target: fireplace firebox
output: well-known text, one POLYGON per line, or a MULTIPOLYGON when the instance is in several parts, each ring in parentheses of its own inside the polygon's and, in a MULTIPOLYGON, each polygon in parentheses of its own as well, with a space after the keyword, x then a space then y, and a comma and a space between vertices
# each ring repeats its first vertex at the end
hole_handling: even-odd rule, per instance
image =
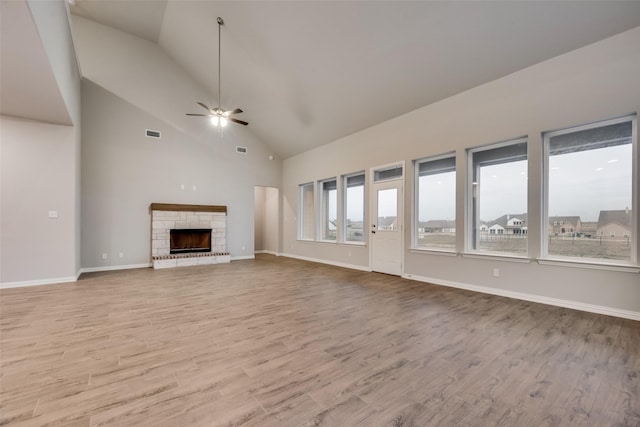
POLYGON ((211 237, 212 229, 170 229, 170 254, 200 253, 201 252, 211 252, 211 237))

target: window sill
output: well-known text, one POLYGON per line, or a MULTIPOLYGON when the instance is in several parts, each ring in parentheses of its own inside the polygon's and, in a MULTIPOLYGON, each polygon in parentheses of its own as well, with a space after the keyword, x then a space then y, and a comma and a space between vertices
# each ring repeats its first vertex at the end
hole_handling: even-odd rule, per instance
POLYGON ((521 263, 530 263, 531 259, 525 257, 514 255, 503 254, 491 253, 472 253, 466 252, 461 254, 464 258, 479 259, 490 259, 510 262, 521 263))
POLYGON ((366 246, 366 242, 354 241, 345 241, 343 242, 339 242, 339 244, 353 246, 366 246))
POLYGON ((409 249, 409 252, 414 253, 426 254, 433 255, 438 255, 456 257, 460 254, 455 251, 441 249, 429 248, 419 248, 413 247, 409 249))
POLYGON ((640 273, 640 267, 631 265, 601 263, 571 259, 553 258, 540 258, 536 261, 542 265, 548 265, 568 267, 590 269, 613 271, 618 271, 634 273, 640 273))

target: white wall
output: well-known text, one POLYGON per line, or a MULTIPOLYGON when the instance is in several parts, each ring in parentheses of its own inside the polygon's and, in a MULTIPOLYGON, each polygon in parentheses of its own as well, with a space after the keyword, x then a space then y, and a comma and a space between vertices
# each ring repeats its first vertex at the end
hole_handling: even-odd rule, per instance
MULTIPOLYGON (((528 135, 529 148, 529 254, 532 260, 525 264, 492 259, 476 259, 459 256, 453 257, 409 251, 411 227, 405 227, 404 274, 440 283, 480 288, 488 292, 527 296, 548 301, 562 300, 563 305, 601 307, 603 312, 609 311, 640 316, 640 275, 636 273, 541 265, 534 260, 540 253, 541 230, 542 132, 629 114, 640 111, 640 27, 531 67, 362 131, 327 145, 283 161, 283 252, 292 256, 316 259, 326 262, 349 264, 357 268, 369 268, 369 248, 350 245, 296 241, 297 190, 299 184, 353 172, 404 159, 408 167, 405 182, 405 224, 410 224, 412 184, 410 168, 412 159, 456 151, 458 168, 457 197, 457 230, 464 228, 465 149, 471 147, 528 135), (501 269, 500 278, 491 277, 494 266, 501 269)), ((458 232, 458 247, 463 248, 463 232, 458 232)), ((372 184, 368 175, 367 188, 372 184)))
POLYGON ((28 5, 47 57, 46 63, 50 67, 64 101, 65 114, 71 117, 74 126, 55 125, 24 119, 5 116, 0 117, 1 183, 0 283, 3 287, 27 284, 56 282, 75 280, 80 267, 80 77, 75 57, 65 2, 60 0, 46 2, 29 0, 28 5), (58 210, 58 219, 48 219, 49 210, 58 210))
POLYGON ((36 282, 73 281, 76 277, 76 175, 76 143, 74 127, 49 124, 0 115, 1 167, 1 223, 0 282, 5 286, 36 282), (58 219, 49 219, 47 213, 52 210, 58 211, 58 219))

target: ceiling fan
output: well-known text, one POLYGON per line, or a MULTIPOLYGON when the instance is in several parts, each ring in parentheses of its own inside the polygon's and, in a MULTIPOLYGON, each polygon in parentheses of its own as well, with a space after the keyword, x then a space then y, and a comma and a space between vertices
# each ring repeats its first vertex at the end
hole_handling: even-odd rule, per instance
POLYGON ((209 117, 213 125, 218 127, 219 132, 222 134, 222 128, 227 125, 229 121, 243 125, 248 125, 248 122, 237 119, 232 116, 243 112, 243 109, 238 108, 231 110, 225 110, 220 107, 221 91, 221 75, 220 71, 221 67, 221 42, 220 44, 221 26, 225 24, 222 18, 218 16, 217 20, 218 26, 218 102, 217 107, 212 108, 201 102, 197 102, 197 104, 204 108, 207 112, 206 114, 192 113, 187 113, 186 116, 192 116, 209 117))

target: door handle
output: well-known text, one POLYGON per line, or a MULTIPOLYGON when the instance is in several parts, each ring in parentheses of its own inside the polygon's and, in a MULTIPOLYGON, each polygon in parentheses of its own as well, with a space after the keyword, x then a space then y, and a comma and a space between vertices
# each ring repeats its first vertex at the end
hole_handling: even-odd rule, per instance
POLYGON ((375 230, 371 230, 371 233, 374 234, 377 232, 375 230))

